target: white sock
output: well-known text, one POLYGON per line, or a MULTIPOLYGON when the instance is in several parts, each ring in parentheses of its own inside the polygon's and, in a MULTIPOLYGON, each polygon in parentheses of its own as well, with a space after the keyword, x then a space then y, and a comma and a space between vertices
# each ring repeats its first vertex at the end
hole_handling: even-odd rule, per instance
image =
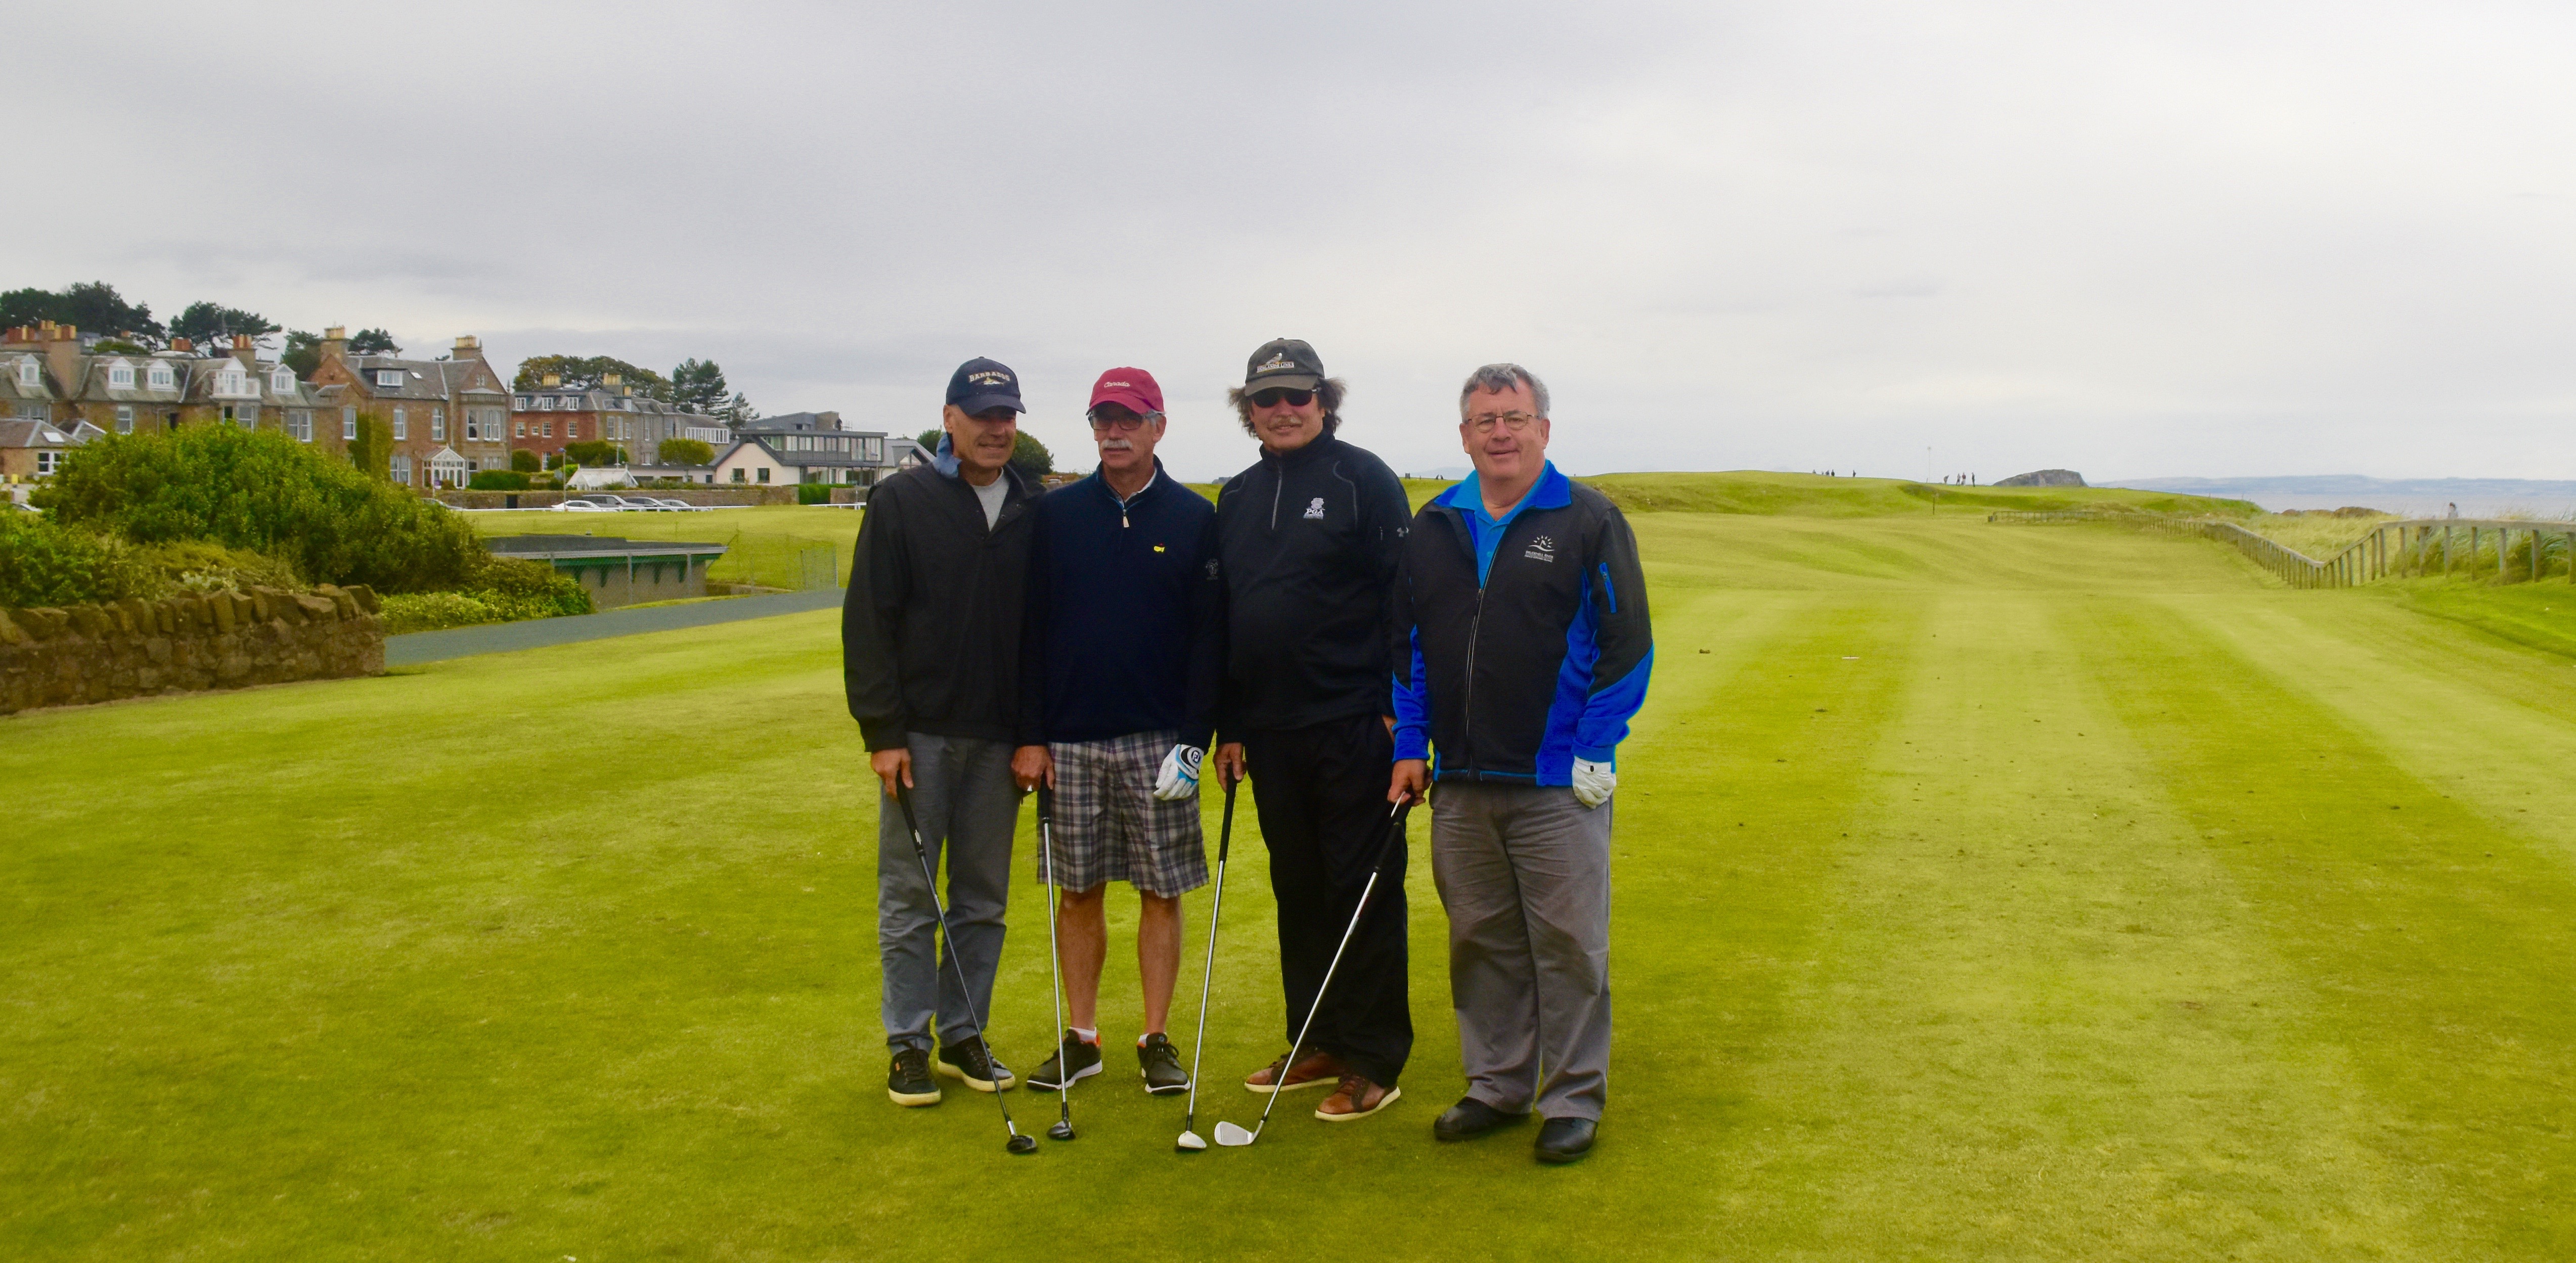
POLYGON ((1099 1037, 1097 1029, 1076 1028, 1068 1028, 1086 1043, 1096 1046, 1099 1042, 1099 1037))

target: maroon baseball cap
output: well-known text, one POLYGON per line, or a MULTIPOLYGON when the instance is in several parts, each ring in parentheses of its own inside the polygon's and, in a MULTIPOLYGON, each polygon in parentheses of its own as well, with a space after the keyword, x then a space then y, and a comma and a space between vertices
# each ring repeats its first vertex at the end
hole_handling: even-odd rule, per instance
POLYGON ((1160 414, 1164 411, 1163 398, 1158 384, 1150 373, 1138 368, 1120 367, 1105 371, 1095 383, 1087 410, 1095 409, 1104 403, 1116 403, 1140 415, 1160 414))

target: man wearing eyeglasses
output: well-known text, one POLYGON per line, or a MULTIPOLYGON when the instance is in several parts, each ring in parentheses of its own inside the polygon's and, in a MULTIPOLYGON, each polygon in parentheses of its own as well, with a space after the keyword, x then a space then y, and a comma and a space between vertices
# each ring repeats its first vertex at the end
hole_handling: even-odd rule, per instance
POLYGON ((1388 802, 1440 781, 1431 837, 1435 881, 1450 922, 1450 972, 1468 1093, 1433 1123, 1437 1139, 1467 1140, 1540 1113, 1535 1155, 1543 1162, 1574 1162, 1590 1150, 1605 1100, 1611 1030, 1608 988, 1609 848, 1617 748, 1644 697, 1652 663, 1651 630, 1635 538, 1617 508, 1597 492, 1572 482, 1547 462, 1549 392, 1526 368, 1498 363, 1478 369, 1461 389, 1461 438, 1476 473, 1429 502, 1415 519, 1393 600, 1395 755, 1388 802))
POLYGON ((898 1106, 934 1106, 941 1098, 935 1070, 980 1091, 1008 1090, 1016 1081, 974 1028, 973 1015, 990 1015, 993 983, 1005 936, 1009 862, 1020 801, 1012 766, 1020 713, 1022 612, 1036 481, 1010 465, 1022 405, 1017 375, 995 360, 977 358, 958 367, 947 389, 940 445, 932 465, 900 472, 875 488, 858 534, 842 626, 847 700, 884 791, 878 805, 878 918, 882 976, 881 1016, 892 1056, 887 1092, 898 1106), (931 864, 945 863, 953 970, 939 960, 935 906, 894 794, 908 788, 931 864))
POLYGON ((1202 495, 1166 476, 1153 452, 1167 427, 1159 385, 1142 369, 1116 367, 1097 379, 1088 413, 1100 460, 1094 474, 1047 494, 1038 504, 1029 576, 1023 668, 1023 747, 1013 763, 1023 787, 1053 787, 1051 883, 1058 888, 1061 949, 1069 1023, 1055 1055, 1033 1072, 1031 1084, 1051 1090, 1102 1071, 1097 994, 1107 948, 1106 886, 1114 880, 1133 885, 1141 902, 1136 948, 1145 1009, 1136 1048, 1146 1092, 1185 1091, 1190 1081, 1166 1029, 1183 937, 1181 897, 1209 879, 1196 790, 1222 683, 1223 592, 1212 508, 1202 495))
POLYGON ((1327 376, 1311 345, 1281 338, 1253 352, 1242 388, 1229 392, 1243 425, 1261 444, 1260 459, 1224 486, 1216 508, 1228 598, 1227 693, 1218 771, 1229 785, 1250 774, 1269 855, 1286 1006, 1282 1056, 1244 1080, 1256 1094, 1330 1086, 1316 1116, 1335 1123, 1368 1117, 1393 1102, 1412 1046, 1401 850, 1354 934, 1297 1064, 1288 1066, 1285 1050, 1317 1000, 1321 983, 1385 840, 1387 776, 1393 753, 1388 692, 1387 603, 1410 514, 1401 483, 1381 460, 1336 436, 1345 384, 1327 376))

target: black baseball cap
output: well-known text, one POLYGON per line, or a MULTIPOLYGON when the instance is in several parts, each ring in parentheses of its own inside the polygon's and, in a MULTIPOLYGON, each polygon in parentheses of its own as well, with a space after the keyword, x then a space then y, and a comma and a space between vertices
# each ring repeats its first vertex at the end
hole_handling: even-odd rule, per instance
POLYGON ((976 415, 998 407, 1005 407, 1015 412, 1025 412, 1016 373, 994 359, 978 357, 961 364, 953 375, 946 392, 946 403, 955 406, 969 415, 976 415))
POLYGON ((1319 386, 1326 373, 1314 349, 1305 341, 1293 339, 1274 339, 1255 351, 1249 359, 1244 389, 1248 392, 1269 388, 1312 390, 1319 386))

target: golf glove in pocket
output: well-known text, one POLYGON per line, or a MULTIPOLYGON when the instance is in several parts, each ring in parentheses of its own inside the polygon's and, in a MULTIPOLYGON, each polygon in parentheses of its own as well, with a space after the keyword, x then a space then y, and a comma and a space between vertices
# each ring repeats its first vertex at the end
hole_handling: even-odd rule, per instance
POLYGON ((1167 755, 1161 766, 1153 794, 1155 798, 1165 801, 1176 801, 1190 798, 1196 795, 1204 751, 1201 747, 1177 744, 1167 755))
POLYGON ((1579 759, 1573 762, 1571 774, 1572 789, 1578 800, 1587 808, 1597 807, 1609 800, 1617 788, 1617 777, 1613 764, 1579 759))

